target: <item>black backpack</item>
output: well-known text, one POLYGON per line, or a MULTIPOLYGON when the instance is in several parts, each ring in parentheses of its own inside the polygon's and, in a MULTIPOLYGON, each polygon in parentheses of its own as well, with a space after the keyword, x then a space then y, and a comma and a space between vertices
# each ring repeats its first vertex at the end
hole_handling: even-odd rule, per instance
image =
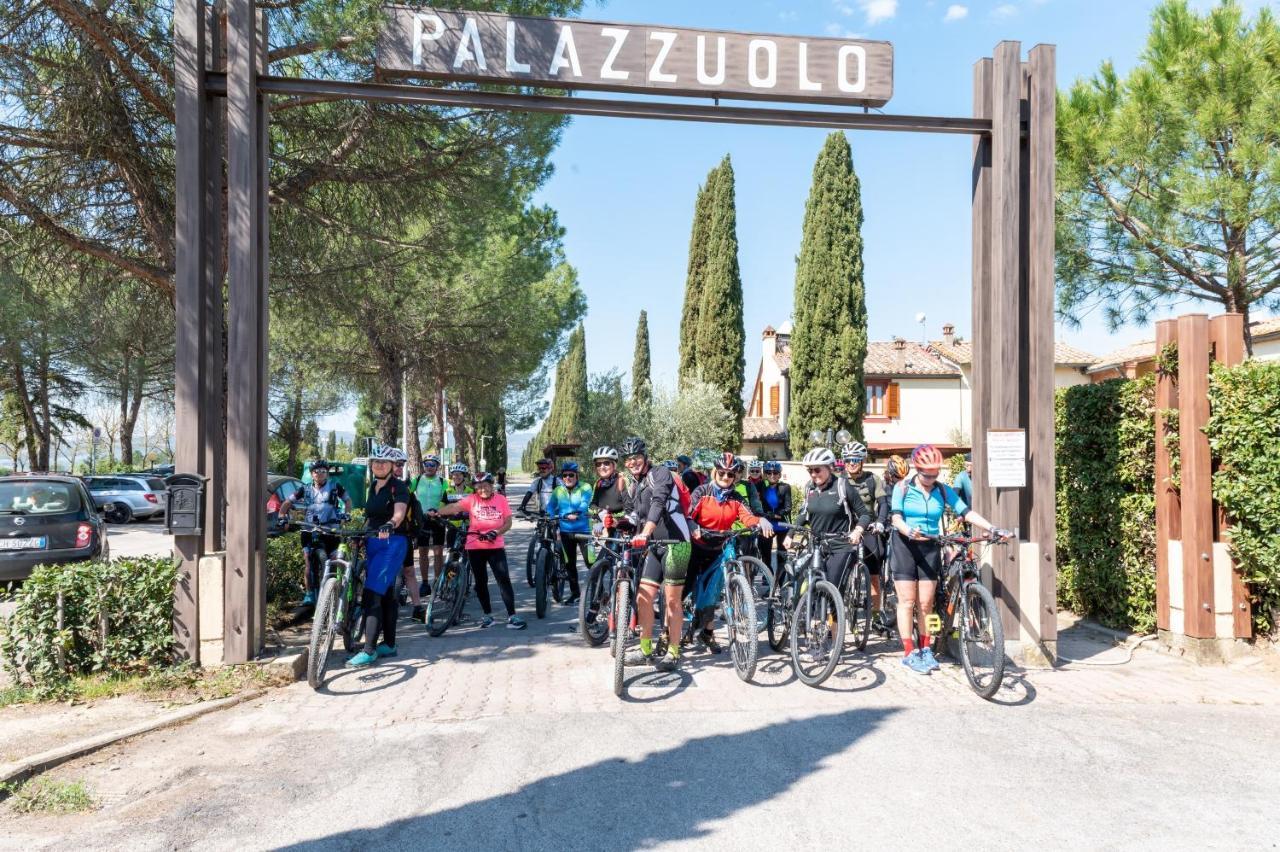
POLYGON ((416 486, 421 477, 420 473, 411 483, 405 482, 409 492, 409 500, 404 522, 405 532, 412 542, 425 526, 425 514, 416 495, 416 486))

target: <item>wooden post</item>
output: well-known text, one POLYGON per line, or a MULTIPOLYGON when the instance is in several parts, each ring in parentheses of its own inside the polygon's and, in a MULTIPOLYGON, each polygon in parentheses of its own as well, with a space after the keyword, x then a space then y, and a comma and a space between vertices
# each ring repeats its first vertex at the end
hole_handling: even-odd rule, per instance
MULTIPOLYGON (((268 97, 258 94, 255 105, 256 118, 254 155, 256 174, 255 211, 256 223, 255 280, 256 286, 255 299, 258 321, 257 333, 259 358, 255 361, 258 371, 255 402, 257 423, 256 472, 259 496, 265 487, 268 467, 268 401, 269 299, 268 290, 269 268, 269 168, 270 154, 268 97)), ((266 512, 259 508, 253 515, 256 524, 255 531, 254 582, 252 588, 254 655, 261 651, 265 643, 266 629, 266 561, 265 554, 267 541, 266 512)), ((256 33, 254 63, 255 75, 266 73, 269 48, 266 12, 259 9, 256 13, 256 33)))
MULTIPOLYGON (((1227 366, 1236 366, 1244 360, 1244 316, 1239 313, 1228 313, 1214 318, 1210 322, 1210 335, 1214 361, 1227 366)), ((1247 639, 1253 636, 1251 602, 1247 588, 1238 570, 1232 564, 1230 578, 1231 595, 1230 604, 1232 619, 1232 638, 1247 639)), ((1220 508, 1217 513, 1214 540, 1220 546, 1224 546, 1229 537, 1228 526, 1220 508)))
MULTIPOLYGON (((991 136, 978 134, 974 139, 972 177, 972 319, 971 440, 975 474, 973 483, 975 510, 987 517, 992 517, 994 509, 994 491, 988 487, 985 469, 986 447, 986 430, 991 427, 989 377, 991 370, 990 324, 991 318, 990 278, 991 273, 991 136)), ((974 64, 974 117, 991 118, 993 59, 985 58, 974 64)), ((993 578, 984 577, 984 581, 990 584, 993 578)))
POLYGON ((228 0, 227 63, 228 300, 227 498, 224 630, 224 655, 226 662, 244 662, 254 656, 258 647, 256 601, 264 516, 265 469, 261 451, 264 342, 262 336, 262 233, 259 124, 261 114, 256 86, 258 48, 257 17, 251 0, 228 0))
POLYGON ((1056 609, 1057 568, 1056 564, 1055 361, 1054 319, 1055 303, 1055 209, 1056 47, 1042 44, 1031 49, 1028 144, 1030 157, 1028 208, 1029 212, 1027 341, 1029 348, 1027 393, 1029 472, 1029 539, 1038 547, 1038 637, 1049 655, 1055 654, 1057 634, 1056 609))
MULTIPOLYGON (((211 165, 205 183, 205 213, 207 221, 217 225, 206 229, 204 255, 206 281, 203 326, 204 361, 203 366, 204 472, 208 477, 205 494, 204 533, 204 552, 213 553, 224 550, 224 528, 226 472, 225 380, 226 358, 223 250, 224 190, 222 163, 225 126, 225 100, 219 97, 207 99, 204 136, 205 161, 211 165)), ((221 1, 216 7, 208 7, 206 68, 225 71, 225 10, 221 1)))
MULTIPOLYGON (((1178 492, 1171 483, 1171 460, 1161 412, 1177 408, 1177 385, 1175 375, 1160 370, 1156 377, 1155 404, 1155 461, 1154 466, 1156 509, 1156 611, 1157 629, 1165 631, 1172 631, 1170 607, 1170 571, 1181 568, 1170 564, 1170 543, 1181 538, 1181 506, 1178 492)), ((1169 345, 1178 343, 1178 320, 1159 320, 1156 325, 1156 363, 1160 364, 1163 351, 1169 345)), ((1182 611, 1182 601, 1178 600, 1178 610, 1182 611)), ((1177 632, 1183 632, 1180 623, 1177 632)))
MULTIPOLYGON (((1020 422, 1020 379, 1017 368, 1022 331, 1020 319, 1021 275, 1021 106, 1022 74, 1019 42, 1005 41, 996 46, 992 70, 991 251, 987 312, 989 316, 985 385, 990 396, 989 420, 985 428, 1016 428, 1020 422)), ((1015 637, 1019 632, 1018 590, 1019 584, 1019 547, 1015 545, 994 551, 994 593, 1001 602, 1006 636, 1015 637)), ((996 489, 990 519, 1000 527, 1019 527, 1020 497, 1019 489, 996 489)), ((984 478, 988 475, 984 458, 974 466, 984 478)), ((1019 540, 1028 532, 1020 529, 1019 540)))
MULTIPOLYGON (((204 262, 209 228, 205 203, 207 179, 217 166, 207 161, 208 151, 202 143, 208 105, 204 88, 204 14, 201 0, 177 0, 174 9, 176 176, 175 385, 175 471, 204 473, 204 445, 208 426, 203 415, 203 332, 208 284, 204 262)), ((175 536, 174 553, 179 564, 175 590, 174 626, 178 657, 196 665, 200 664, 199 621, 199 560, 203 553, 202 540, 197 536, 175 536)))
POLYGON ((1208 392, 1208 372, 1210 359, 1207 316, 1202 313, 1178 317, 1178 374, 1182 544, 1183 591, 1185 607, 1185 636, 1197 639, 1211 639, 1215 637, 1212 545, 1213 539, 1212 471, 1208 439, 1203 430, 1209 415, 1208 392))

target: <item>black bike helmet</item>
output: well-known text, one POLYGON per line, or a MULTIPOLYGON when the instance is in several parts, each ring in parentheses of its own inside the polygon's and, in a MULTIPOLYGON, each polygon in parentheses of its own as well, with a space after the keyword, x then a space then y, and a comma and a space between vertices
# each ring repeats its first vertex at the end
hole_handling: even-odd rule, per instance
POLYGON ((647 447, 645 441, 641 438, 632 436, 626 439, 623 443, 621 449, 621 454, 624 458, 635 455, 647 456, 647 447))

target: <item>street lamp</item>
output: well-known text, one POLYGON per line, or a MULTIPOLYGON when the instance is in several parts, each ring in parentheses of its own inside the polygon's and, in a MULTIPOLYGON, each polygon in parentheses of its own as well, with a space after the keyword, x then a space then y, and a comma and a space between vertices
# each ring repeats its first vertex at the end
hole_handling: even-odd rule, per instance
POLYGON ((491 440, 492 436, 482 435, 479 438, 479 448, 480 464, 481 470, 487 471, 489 467, 487 463, 487 456, 485 450, 485 443, 487 440, 491 440))
POLYGON ((810 439, 813 445, 831 447, 833 444, 833 437, 835 442, 841 445, 848 443, 852 440, 852 434, 847 430, 841 429, 833 434, 831 428, 824 431, 820 430, 815 430, 809 434, 810 439))

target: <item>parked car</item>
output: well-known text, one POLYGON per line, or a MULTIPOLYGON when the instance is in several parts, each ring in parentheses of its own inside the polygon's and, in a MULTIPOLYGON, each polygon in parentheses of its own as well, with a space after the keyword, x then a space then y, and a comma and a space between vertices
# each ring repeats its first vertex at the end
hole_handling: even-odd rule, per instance
POLYGON ((164 515, 166 505, 166 484, 163 478, 138 474, 119 474, 86 477, 85 482, 97 508, 103 508, 108 502, 113 504, 112 510, 104 514, 109 523, 124 524, 134 519, 147 519, 164 515))
POLYGON ((276 523, 278 510, 285 500, 293 496, 305 484, 300 480, 294 477, 268 473, 267 481, 267 500, 266 507, 268 536, 278 534, 276 523))
POLYGON ((25 580, 36 565, 81 561, 109 557, 105 523, 83 482, 75 476, 47 474, 0 475, 0 581, 25 580))

